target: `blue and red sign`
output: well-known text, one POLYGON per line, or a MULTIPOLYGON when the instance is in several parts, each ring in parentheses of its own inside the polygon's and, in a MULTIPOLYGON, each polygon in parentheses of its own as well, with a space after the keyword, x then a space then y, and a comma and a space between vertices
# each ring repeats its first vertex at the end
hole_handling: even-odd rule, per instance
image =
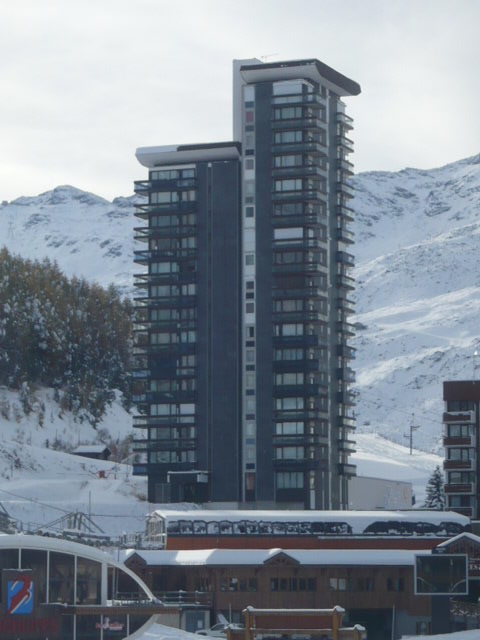
POLYGON ((7 585, 7 613, 13 615, 30 615, 33 613, 34 605, 34 584, 30 576, 21 576, 14 580, 8 580, 7 585))

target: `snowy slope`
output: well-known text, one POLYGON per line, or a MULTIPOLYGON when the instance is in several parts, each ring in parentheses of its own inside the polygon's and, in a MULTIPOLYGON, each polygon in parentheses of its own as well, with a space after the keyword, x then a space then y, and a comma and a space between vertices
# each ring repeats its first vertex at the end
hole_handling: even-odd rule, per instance
POLYGON ((477 259, 480 241, 480 155, 429 171, 409 169, 395 173, 363 173, 356 178, 357 292, 357 353, 358 425, 360 430, 375 431, 401 443, 411 423, 420 427, 414 434, 414 443, 425 449, 439 450, 441 434, 442 382, 447 379, 470 379, 474 372, 473 354, 480 344, 478 320, 480 308, 480 276, 477 259))
MULTIPOLYGON (((359 431, 381 433, 399 443, 406 443, 404 436, 412 422, 420 427, 414 434, 414 443, 425 450, 440 451, 442 400, 442 380, 471 378, 473 374, 473 352, 480 347, 480 339, 477 319, 480 311, 480 274, 476 259, 480 242, 480 155, 433 170, 406 169, 397 173, 373 172, 358 175, 355 179, 357 194, 353 204, 357 212, 355 226, 356 237, 357 315, 356 362, 358 398, 357 410, 359 431)), ((133 293, 133 227, 141 224, 132 216, 135 197, 114 199, 113 203, 71 187, 63 186, 35 197, 23 197, 0 206, 0 237, 12 252, 29 257, 51 257, 69 275, 79 275, 106 285, 114 282, 126 293, 133 293)))

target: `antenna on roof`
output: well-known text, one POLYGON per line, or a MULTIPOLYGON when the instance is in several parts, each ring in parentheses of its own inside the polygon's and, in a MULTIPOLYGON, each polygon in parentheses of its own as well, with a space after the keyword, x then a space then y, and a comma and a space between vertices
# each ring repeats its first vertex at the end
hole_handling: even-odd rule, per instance
POLYGON ((260 56, 260 59, 263 61, 261 62, 266 62, 268 58, 269 58, 280 55, 277 53, 270 53, 272 54, 267 54, 260 56))

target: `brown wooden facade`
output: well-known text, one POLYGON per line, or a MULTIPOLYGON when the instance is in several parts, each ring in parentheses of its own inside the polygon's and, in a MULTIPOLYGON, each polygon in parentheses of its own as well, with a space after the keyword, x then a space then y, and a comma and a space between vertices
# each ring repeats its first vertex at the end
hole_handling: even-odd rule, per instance
POLYGON ((347 624, 362 624, 368 628, 368 639, 383 638, 385 633, 391 633, 392 619, 396 616, 395 627, 398 633, 416 633, 419 624, 428 625, 431 615, 431 599, 414 595, 414 563, 402 565, 369 565, 367 556, 364 565, 355 564, 349 565, 343 564, 341 551, 336 565, 306 564, 300 563, 290 556, 287 551, 280 551, 261 564, 227 565, 162 564, 162 550, 148 555, 149 563, 143 558, 141 552, 135 552, 126 561, 126 565, 133 570, 161 597, 163 592, 178 590, 208 592, 212 595, 212 623, 219 612, 236 621, 241 621, 241 611, 249 605, 261 608, 327 608, 339 605, 347 610, 347 624))

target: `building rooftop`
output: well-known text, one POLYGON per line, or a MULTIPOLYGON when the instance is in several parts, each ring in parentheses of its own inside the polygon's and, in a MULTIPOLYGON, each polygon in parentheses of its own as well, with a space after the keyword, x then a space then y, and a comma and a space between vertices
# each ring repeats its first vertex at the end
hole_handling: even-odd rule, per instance
POLYGON ((182 145, 170 145, 141 147, 136 150, 136 159, 144 166, 150 168, 161 166, 187 163, 201 161, 210 161, 235 160, 240 158, 241 146, 239 142, 231 141, 226 142, 205 143, 182 145))
POLYGON ((240 66, 240 72, 245 82, 250 83, 263 81, 268 82, 295 79, 301 77, 321 83, 329 88, 338 95, 343 96, 352 96, 360 94, 361 90, 360 85, 317 59, 305 59, 303 60, 286 61, 271 63, 247 64, 240 66))

